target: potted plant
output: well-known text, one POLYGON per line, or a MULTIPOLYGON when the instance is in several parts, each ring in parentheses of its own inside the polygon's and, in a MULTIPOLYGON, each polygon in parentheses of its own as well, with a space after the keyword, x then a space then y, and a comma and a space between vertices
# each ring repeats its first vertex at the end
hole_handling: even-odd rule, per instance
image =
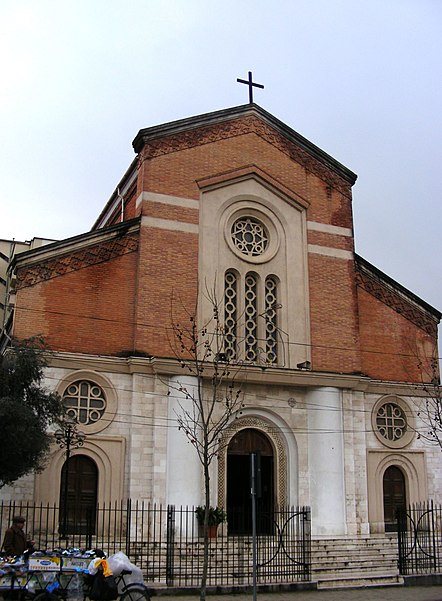
MULTIPOLYGON (((216 537, 217 528, 219 524, 225 522, 227 518, 227 514, 223 509, 216 507, 209 507, 208 522, 208 535, 210 539, 216 537)), ((205 506, 196 506, 195 512, 197 519, 199 527, 199 532, 201 537, 203 534, 204 521, 205 513, 205 506)))

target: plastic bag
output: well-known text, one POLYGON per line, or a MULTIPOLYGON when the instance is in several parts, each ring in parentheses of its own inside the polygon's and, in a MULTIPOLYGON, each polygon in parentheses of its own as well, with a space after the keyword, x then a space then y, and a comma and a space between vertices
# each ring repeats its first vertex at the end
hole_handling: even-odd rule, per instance
POLYGON ((94 575, 97 574, 98 570, 99 563, 96 558, 95 558, 90 561, 90 562, 87 569, 90 575, 94 575), (94 564, 98 563, 97 564, 97 565, 94 564))
POLYGON ((132 573, 124 576, 126 585, 136 583, 143 584, 143 574, 140 568, 139 568, 129 560, 129 559, 123 552, 119 551, 113 555, 109 556, 108 561, 109 566, 115 576, 120 575, 123 570, 129 571, 132 573))
POLYGON ((83 591, 83 582, 82 575, 76 571, 71 577, 68 585, 67 594, 67 601, 83 601, 84 596, 83 591))
POLYGON ((134 583, 143 584, 144 580, 142 570, 129 560, 129 559, 124 553, 120 551, 111 556, 108 561, 111 568, 114 574, 119 575, 124 570, 131 572, 130 574, 124 576, 126 584, 132 584, 134 583))

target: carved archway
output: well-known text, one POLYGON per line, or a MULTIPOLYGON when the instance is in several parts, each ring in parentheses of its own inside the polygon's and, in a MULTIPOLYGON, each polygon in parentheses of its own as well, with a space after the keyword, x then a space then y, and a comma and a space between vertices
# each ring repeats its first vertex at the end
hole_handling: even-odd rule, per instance
POLYGON ((278 427, 261 418, 249 416, 237 419, 224 432, 220 441, 220 451, 218 461, 218 505, 226 507, 227 469, 227 449, 232 438, 241 430, 250 428, 262 431, 268 438, 273 446, 274 450, 275 470, 276 479, 275 486, 275 506, 283 506, 287 504, 287 454, 284 439, 278 427))

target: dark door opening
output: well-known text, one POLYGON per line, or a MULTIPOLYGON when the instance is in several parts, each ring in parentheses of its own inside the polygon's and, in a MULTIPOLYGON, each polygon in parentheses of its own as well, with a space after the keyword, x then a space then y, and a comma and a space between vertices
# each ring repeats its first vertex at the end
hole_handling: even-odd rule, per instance
POLYGON ((261 497, 257 499, 256 507, 257 513, 257 534, 271 534, 273 529, 274 495, 274 467, 273 448, 267 436, 258 430, 250 429, 244 429, 237 433, 230 442, 227 454, 227 507, 228 529, 229 534, 251 535, 252 529, 252 523, 250 477, 250 453, 260 452, 261 458, 261 497))
POLYGON ((405 480, 403 472, 397 466, 389 466, 385 472, 383 478, 383 490, 384 512, 385 532, 393 532, 397 531, 397 522, 396 511, 399 509, 405 509, 406 505, 406 499, 405 480))
POLYGON ((75 455, 69 459, 69 470, 66 461, 63 466, 61 476, 60 499, 60 531, 64 534, 95 534, 98 480, 98 470, 94 461, 85 455, 75 455))

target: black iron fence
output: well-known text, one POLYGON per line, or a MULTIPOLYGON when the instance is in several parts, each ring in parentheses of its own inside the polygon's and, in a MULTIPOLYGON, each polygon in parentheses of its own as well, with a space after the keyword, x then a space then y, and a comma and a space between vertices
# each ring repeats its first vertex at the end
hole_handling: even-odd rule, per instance
MULTIPOLYGON (((109 555, 122 550, 143 572, 146 582, 184 587, 198 586, 201 576, 203 552, 203 539, 198 525, 193 507, 164 506, 145 502, 136 502, 129 500, 95 508, 86 512, 79 510, 70 514, 68 532, 63 532, 59 507, 55 505, 36 505, 28 503, 0 503, 0 528, 2 535, 16 513, 26 517, 25 529, 37 547, 43 550, 73 547, 83 549, 100 548, 109 555)), ((311 521, 309 508, 277 508, 271 515, 260 516, 267 524, 271 521, 272 527, 263 529, 267 533, 257 536, 257 583, 287 583, 310 580, 311 570, 311 521)), ((253 576, 252 551, 252 537, 248 534, 229 534, 228 524, 219 524, 215 537, 210 539, 208 585, 214 586, 229 585, 251 585, 253 576)))
POLYGON ((433 574, 442 572, 442 507, 434 504, 432 500, 424 503, 415 504, 406 509, 397 510, 399 561, 399 570, 402 575, 421 574, 433 574))

